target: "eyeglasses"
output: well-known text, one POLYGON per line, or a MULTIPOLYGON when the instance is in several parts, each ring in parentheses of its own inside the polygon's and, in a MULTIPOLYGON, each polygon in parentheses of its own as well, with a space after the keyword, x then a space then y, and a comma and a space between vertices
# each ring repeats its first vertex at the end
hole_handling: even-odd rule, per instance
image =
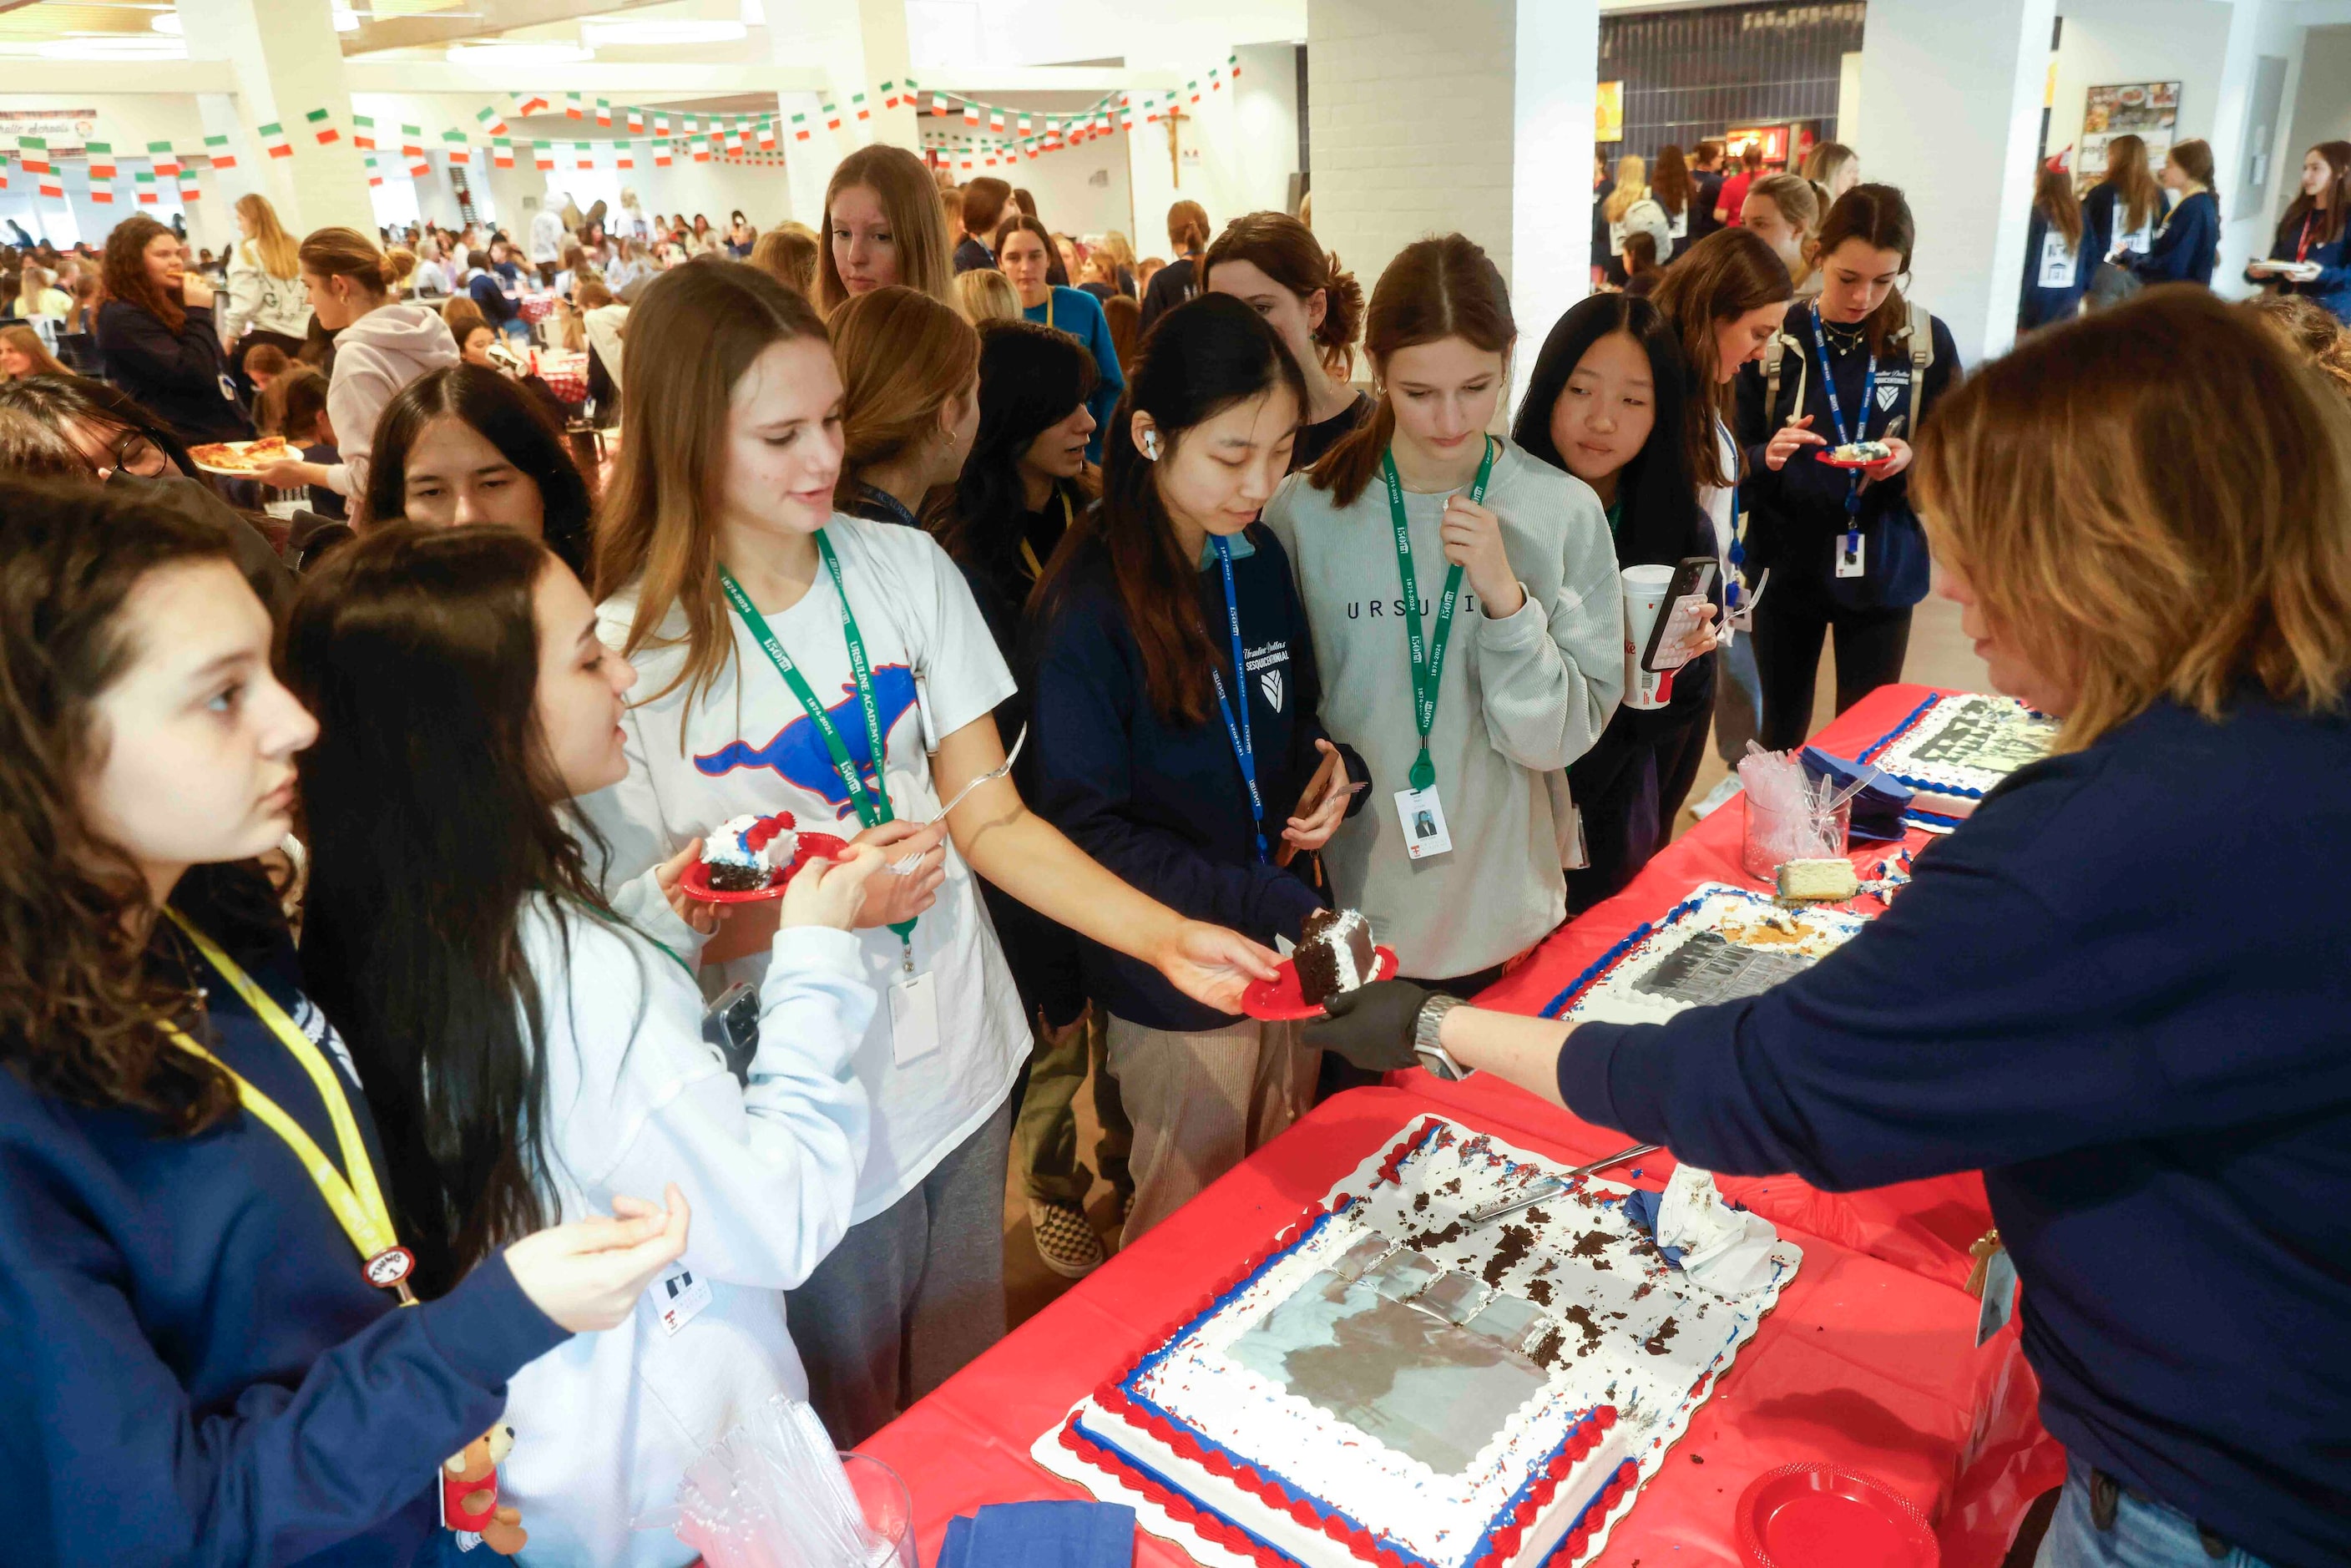
POLYGON ((140 477, 156 477, 172 471, 172 464, 167 453, 143 431, 131 428, 124 430, 110 449, 106 459, 96 466, 99 476, 103 480, 119 472, 140 477))

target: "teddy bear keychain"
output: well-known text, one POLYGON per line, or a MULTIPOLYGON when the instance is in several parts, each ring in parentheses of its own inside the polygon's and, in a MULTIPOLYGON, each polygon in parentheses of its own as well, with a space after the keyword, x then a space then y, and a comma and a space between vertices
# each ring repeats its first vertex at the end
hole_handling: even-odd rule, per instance
POLYGON ((497 1467, 510 1452, 515 1443, 514 1430, 501 1420, 445 1462, 441 1479, 441 1507, 443 1526, 456 1531, 459 1550, 469 1552, 478 1543, 500 1555, 511 1556, 519 1552, 528 1541, 517 1509, 499 1506, 497 1467))

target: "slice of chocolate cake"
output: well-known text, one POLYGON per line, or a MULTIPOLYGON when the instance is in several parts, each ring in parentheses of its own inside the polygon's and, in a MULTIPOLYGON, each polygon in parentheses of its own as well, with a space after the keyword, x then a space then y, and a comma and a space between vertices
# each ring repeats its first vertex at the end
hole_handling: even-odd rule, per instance
POLYGON ((1354 989, 1373 977, 1376 963, 1372 928, 1362 913, 1353 910, 1316 910, 1306 917, 1292 957, 1303 1001, 1319 1006, 1333 994, 1354 989))

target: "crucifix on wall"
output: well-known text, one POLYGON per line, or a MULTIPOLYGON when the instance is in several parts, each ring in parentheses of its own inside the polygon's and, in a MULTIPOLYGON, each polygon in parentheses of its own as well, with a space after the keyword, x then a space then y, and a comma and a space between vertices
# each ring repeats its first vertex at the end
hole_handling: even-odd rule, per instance
POLYGON ((1183 120, 1195 118, 1185 114, 1179 104, 1171 102, 1164 117, 1165 120, 1171 164, 1171 187, 1180 188, 1180 162, 1179 123, 1183 120))

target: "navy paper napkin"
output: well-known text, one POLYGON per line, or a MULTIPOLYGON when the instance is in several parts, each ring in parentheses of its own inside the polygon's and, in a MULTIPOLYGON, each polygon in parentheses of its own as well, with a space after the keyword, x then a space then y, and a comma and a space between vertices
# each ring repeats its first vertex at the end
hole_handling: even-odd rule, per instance
POLYGON ((1119 1504, 1069 1500, 991 1504, 950 1521, 935 1568, 1132 1568, 1136 1516, 1131 1507, 1119 1504))
POLYGON ((1915 793, 1874 766, 1865 766, 1835 756, 1814 747, 1806 747, 1801 755, 1807 775, 1829 779, 1834 790, 1842 791, 1866 776, 1871 781, 1851 799, 1850 837, 1867 841, 1900 841, 1906 833, 1901 819, 1913 802, 1915 793))

